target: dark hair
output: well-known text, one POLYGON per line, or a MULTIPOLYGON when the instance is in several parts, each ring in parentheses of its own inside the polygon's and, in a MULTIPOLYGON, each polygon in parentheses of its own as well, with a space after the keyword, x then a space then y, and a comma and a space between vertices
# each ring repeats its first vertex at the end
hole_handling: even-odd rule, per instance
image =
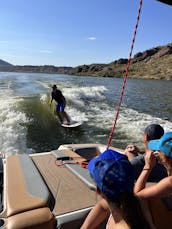
POLYGON ((158 124, 149 124, 151 125, 147 126, 144 132, 144 134, 148 136, 149 140, 151 140, 160 139, 164 133, 164 131, 163 127, 158 124))
POLYGON ((55 84, 51 87, 53 88, 57 88, 57 86, 55 84))
POLYGON ((121 193, 121 194, 117 201, 112 203, 114 204, 121 210, 123 218, 126 222, 131 228, 132 229, 149 229, 151 228, 142 210, 140 202, 138 198, 132 193, 121 193))

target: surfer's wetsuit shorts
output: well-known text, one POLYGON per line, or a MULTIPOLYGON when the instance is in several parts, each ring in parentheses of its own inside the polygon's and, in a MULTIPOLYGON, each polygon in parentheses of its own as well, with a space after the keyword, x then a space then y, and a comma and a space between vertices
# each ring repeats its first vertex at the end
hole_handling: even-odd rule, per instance
POLYGON ((65 104, 63 103, 58 103, 56 106, 56 111, 59 112, 64 112, 65 106, 65 104))

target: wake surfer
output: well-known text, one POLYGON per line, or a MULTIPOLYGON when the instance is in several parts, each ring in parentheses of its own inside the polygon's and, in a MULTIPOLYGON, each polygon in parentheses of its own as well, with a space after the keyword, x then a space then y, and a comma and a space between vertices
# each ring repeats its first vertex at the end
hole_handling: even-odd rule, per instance
POLYGON ((62 93, 61 90, 57 89, 57 85, 56 87, 55 83, 52 87, 51 97, 50 106, 53 100, 57 101, 56 102, 56 112, 61 124, 65 124, 69 125, 70 123, 70 119, 66 112, 65 111, 66 102, 65 98, 62 93), (64 118, 68 121, 66 122, 65 120, 64 122, 64 118))

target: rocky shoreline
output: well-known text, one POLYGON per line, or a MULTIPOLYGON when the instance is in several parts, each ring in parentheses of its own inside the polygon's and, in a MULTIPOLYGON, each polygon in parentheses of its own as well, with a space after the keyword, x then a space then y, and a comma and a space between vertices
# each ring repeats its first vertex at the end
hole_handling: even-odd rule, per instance
MULTIPOLYGON (((17 72, 21 72, 44 73, 58 74, 77 75, 85 76, 108 77, 122 77, 125 73, 126 65, 128 60, 123 58, 112 62, 108 64, 100 64, 82 65, 74 67, 57 67, 52 65, 36 66, 27 65, 21 66, 17 65, 15 66, 0 59, 0 71, 17 72)), ((172 43, 171 43, 164 46, 160 46, 138 53, 132 58, 130 67, 129 72, 129 77, 132 78, 158 79, 172 80, 172 43)))

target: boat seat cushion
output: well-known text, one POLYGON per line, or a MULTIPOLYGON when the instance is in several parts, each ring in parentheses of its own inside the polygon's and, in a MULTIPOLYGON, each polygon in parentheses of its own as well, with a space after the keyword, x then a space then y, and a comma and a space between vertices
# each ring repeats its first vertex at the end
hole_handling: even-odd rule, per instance
POLYGON ((36 209, 21 213, 12 216, 5 220, 5 225, 4 223, 3 228, 14 229, 54 229, 55 227, 55 222, 56 224, 55 218, 51 212, 49 208, 38 208, 40 209, 36 209))
POLYGON ((29 156, 25 154, 19 155, 14 155, 7 157, 6 162, 6 188, 5 186, 6 191, 6 195, 7 215, 8 217, 19 213, 38 208, 44 207, 48 207, 52 210, 54 203, 54 199, 38 170, 29 156))

